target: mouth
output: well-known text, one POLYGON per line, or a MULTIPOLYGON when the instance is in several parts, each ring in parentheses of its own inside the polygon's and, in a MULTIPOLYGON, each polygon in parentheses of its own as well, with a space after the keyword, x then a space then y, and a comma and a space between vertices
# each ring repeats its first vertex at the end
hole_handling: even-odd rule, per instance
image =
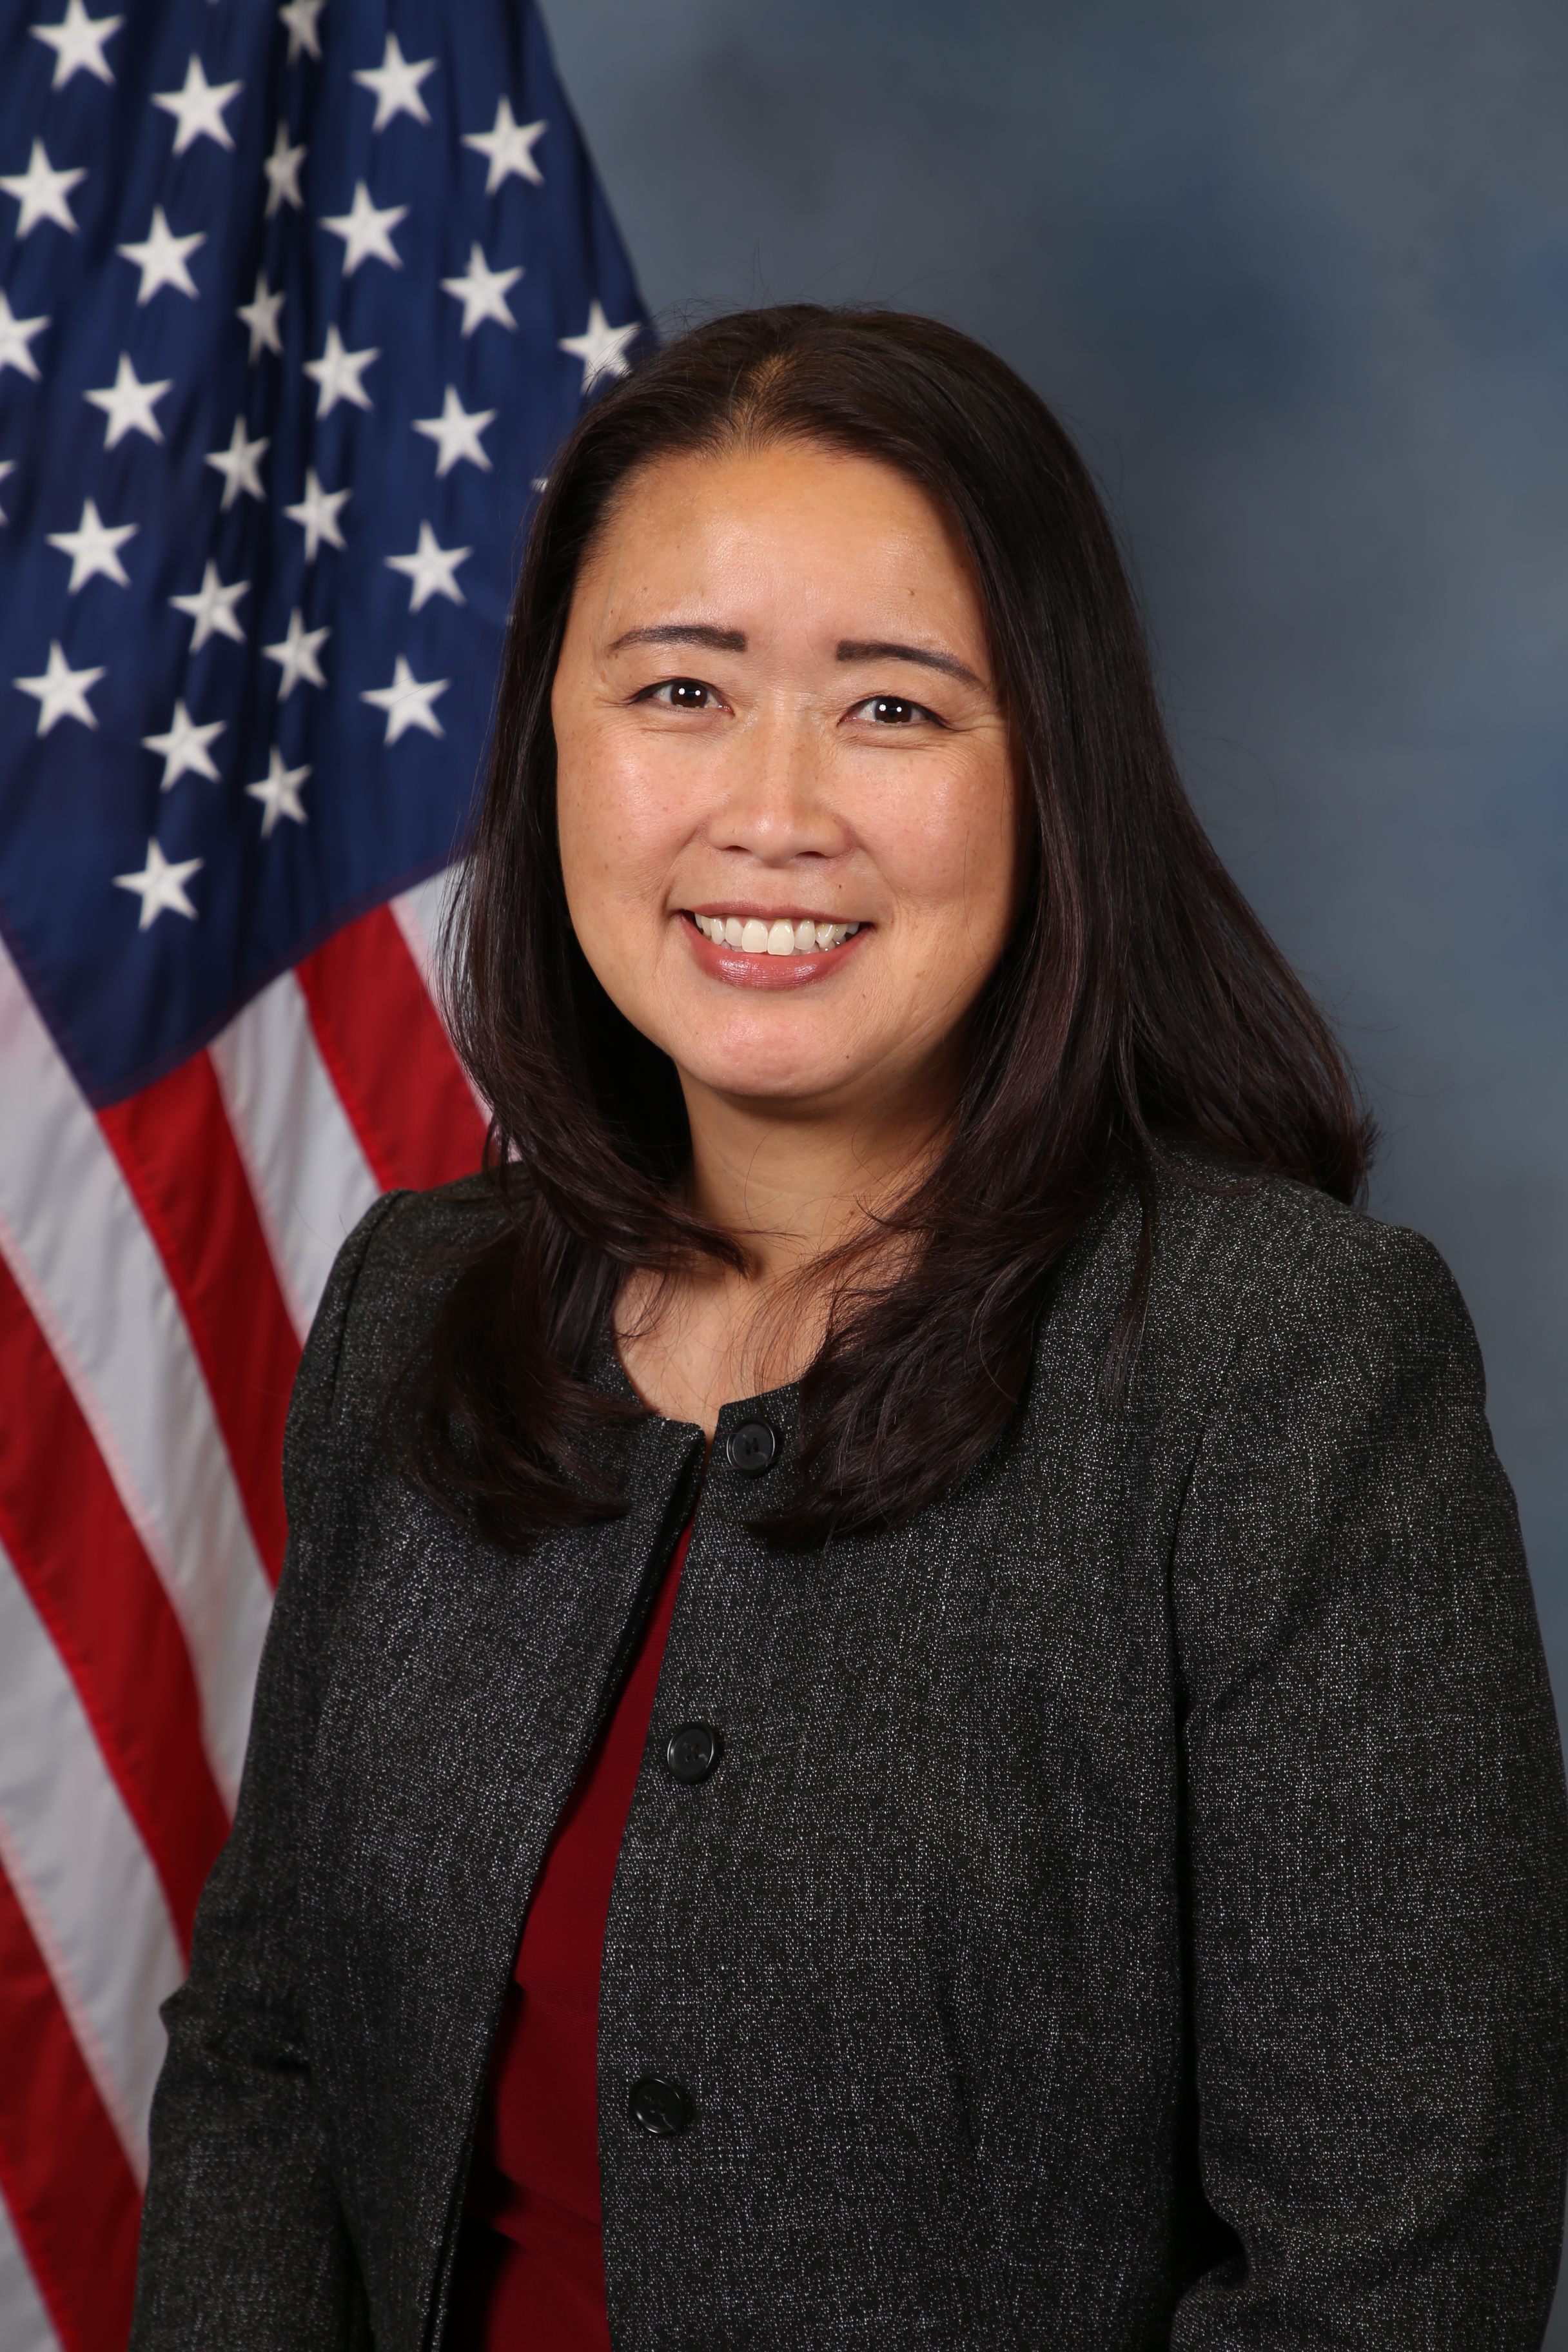
POLYGON ((688 910, 688 918, 700 934, 715 946, 750 957, 787 958, 793 956, 820 955, 838 949, 866 928, 859 923, 792 914, 765 918, 751 913, 688 910))

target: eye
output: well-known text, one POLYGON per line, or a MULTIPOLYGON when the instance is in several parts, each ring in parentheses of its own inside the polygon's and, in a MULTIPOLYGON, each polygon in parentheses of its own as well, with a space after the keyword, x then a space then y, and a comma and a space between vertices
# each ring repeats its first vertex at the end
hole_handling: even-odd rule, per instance
POLYGON ((639 701, 658 703, 665 707, 686 711, 698 711, 719 707, 720 698, 712 688, 695 679, 679 678, 664 681, 646 690, 637 698, 639 701))
POLYGON ((856 706, 850 716, 868 719, 874 725, 881 727, 906 727, 923 721, 941 725, 935 714, 925 707, 906 698, 889 696, 875 696, 856 706))

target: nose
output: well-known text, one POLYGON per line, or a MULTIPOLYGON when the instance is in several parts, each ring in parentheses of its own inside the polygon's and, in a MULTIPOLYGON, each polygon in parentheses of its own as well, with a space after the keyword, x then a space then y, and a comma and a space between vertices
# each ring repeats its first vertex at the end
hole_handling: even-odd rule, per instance
POLYGON ((744 855, 769 867, 783 866, 800 857, 833 858, 850 847, 850 832, 833 806, 830 762, 819 740, 819 723, 812 711, 781 703, 762 708, 733 740, 723 770, 723 791, 706 830, 710 845, 720 851, 744 855))

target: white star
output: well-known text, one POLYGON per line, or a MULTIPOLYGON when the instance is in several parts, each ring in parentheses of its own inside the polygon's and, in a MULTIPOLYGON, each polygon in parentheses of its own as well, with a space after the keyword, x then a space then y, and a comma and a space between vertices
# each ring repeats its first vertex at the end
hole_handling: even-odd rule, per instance
POLYGON ((263 349, 280 354, 283 347, 278 321, 285 298, 282 290, 269 291, 266 273, 258 270, 253 301, 237 308, 237 316, 249 330, 248 361, 254 364, 263 349))
POLYGON ((114 77, 102 54, 107 42, 125 21, 121 16, 89 19, 81 0, 68 0, 65 16, 58 26, 37 25, 31 27, 32 36, 51 47, 57 55, 50 88, 58 89, 68 83, 77 71, 84 68, 105 84, 112 85, 114 77))
POLYGON ((264 173, 268 184, 268 194, 264 216, 270 219, 285 201, 293 208, 304 209, 299 180, 300 170, 307 152, 305 145, 289 146, 286 124, 279 120, 277 128, 273 151, 263 162, 264 173))
POLYGON ((358 181, 349 215, 322 217, 321 226, 344 241, 343 276, 351 276, 366 257, 380 260, 397 269, 403 268, 402 260, 392 242, 391 232, 407 215, 409 206, 390 206, 379 211, 371 201, 365 182, 358 181))
POLYGON ((456 570, 473 551, 468 548, 441 549, 428 522, 421 521, 417 549, 413 554, 384 559, 387 567, 407 577, 412 582, 410 612, 418 612, 433 594, 438 594, 462 606, 466 601, 455 580, 456 570))
POLYGON ((42 140, 34 139, 26 173, 0 176, 0 187, 18 201, 20 208, 16 235, 25 239, 40 222, 48 219, 74 235, 79 227, 68 202, 68 191, 88 176, 85 168, 51 168, 42 140))
POLYGON ((602 378, 616 379, 631 373, 624 352, 638 332, 640 321, 619 327, 611 327, 596 298, 591 303, 588 323, 583 335, 561 339, 558 346, 565 353, 582 360, 584 366, 581 392, 585 396, 602 378))
POLYGON ((462 302, 464 313, 461 332, 466 339, 482 320, 492 320, 514 331, 517 323, 504 298, 510 288, 525 274, 521 267, 497 271, 490 270, 478 240, 471 245, 468 276, 440 280, 442 289, 462 302))
POLYGON ((387 714, 384 743, 394 744, 412 727, 439 738, 444 737, 444 730, 435 717, 431 705, 447 688, 449 681, 443 679, 422 683, 416 680, 405 658, 400 655, 395 658, 393 680, 388 688, 362 691, 360 699, 387 714))
POLYGON ((351 353, 344 349, 336 324, 329 325, 322 359, 304 363, 303 373, 319 385, 317 416, 323 417, 342 399, 366 411, 374 405, 360 379, 364 369, 380 356, 379 346, 351 353))
POLYGON ((244 645, 247 634, 236 617, 235 605, 247 593, 249 583, 242 580, 226 587, 221 582, 216 562, 207 559, 201 585, 196 593, 168 599, 173 608, 191 617, 195 624, 189 651, 195 654, 215 633, 244 645))
POLYGON ((176 119, 178 126, 172 148, 174 155, 185 152, 200 136, 211 139, 222 148, 232 149, 235 142, 223 117, 223 110, 243 88, 240 80, 218 85, 208 85, 199 57, 190 55, 184 84, 180 91, 152 94, 152 103, 176 119))
POLYGON ((0 373, 9 365, 36 382, 39 377, 39 370, 30 350, 31 341, 50 324, 48 317, 39 316, 30 319, 18 319, 13 314, 5 291, 0 288, 0 373))
POLYGON ((221 781, 207 747, 224 730, 226 722, 220 720, 199 725, 192 721, 183 699, 176 699, 170 729, 164 733, 142 739, 142 746, 163 757, 164 766, 160 790, 167 792, 184 772, 194 772, 214 782, 221 781))
POLYGON ((317 22, 326 0, 287 0, 279 9, 279 19, 289 31, 289 42, 287 62, 292 67, 303 48, 314 59, 319 61, 321 55, 317 22))
POLYGON ((132 584, 119 557, 118 549, 137 532, 138 525, 106 527, 101 521, 93 499, 86 499, 77 530, 47 534, 47 543, 70 556, 73 562, 67 593, 73 595, 92 577, 102 576, 125 588, 132 584))
POLYGON ((297 606, 291 611, 285 640, 261 648, 265 657, 279 664, 282 674, 279 690, 279 701, 286 699, 300 678, 320 688, 327 685, 317 657, 318 649, 331 634, 327 626, 306 631, 300 608, 297 606))
POLYGON ((305 531, 305 561, 313 563, 322 542, 341 550, 346 544, 338 520, 339 511, 351 496, 349 489, 325 492, 313 467, 307 468, 304 499, 283 509, 287 518, 299 523, 305 531))
POLYGON ((40 737, 47 734, 60 719, 70 718, 92 729, 99 723, 86 698, 93 687, 107 674, 102 667, 72 671, 58 640, 51 642, 46 673, 39 677, 14 678, 14 686, 37 700, 40 706, 37 732, 40 737))
POLYGON ((468 460, 483 470, 491 470, 491 462, 482 446, 479 436, 495 416, 496 411, 465 412, 453 386, 446 387, 442 415, 437 418, 414 421, 414 430, 438 444, 437 478, 446 476, 458 461, 468 460))
POLYGON ((372 131, 380 132, 396 114, 405 113, 427 126, 431 120, 420 92, 420 85, 437 68, 434 58, 416 63, 405 60, 395 35, 388 32, 381 68, 355 70, 352 79, 374 92, 377 102, 372 131))
POLYGON ((183 885, 205 864, 200 857, 176 862, 166 861, 155 838, 149 838, 146 866, 139 873, 113 877, 114 887, 137 893, 142 900, 138 929, 145 931, 163 911, 174 911, 195 921, 196 915, 183 885))
POLYGON ((173 380, 141 382, 127 354, 122 352, 118 362, 115 383, 110 387, 87 391, 83 396, 90 404, 101 409, 107 417, 104 448, 112 448, 132 430, 162 445, 164 437, 153 412, 155 403, 173 387, 173 380))
POLYGON ((289 771, 277 746, 271 748, 268 777, 245 787, 246 794, 263 803, 262 839, 269 838, 279 818, 285 816, 303 825, 309 822, 300 800, 300 788, 312 772, 309 763, 289 771))
MULTIPOLYGON (((16 461, 0 460, 0 482, 4 481, 9 475, 16 469, 16 461)), ((4 526, 8 520, 3 509, 0 509, 0 526, 4 526)))
POLYGON ((205 242, 205 232, 176 236, 170 231, 163 207, 155 205, 148 237, 141 243, 120 245, 116 249, 122 256, 139 266, 142 273, 137 306, 145 305, 163 286, 173 286, 194 299, 198 298, 198 290, 187 269, 185 257, 205 242))
POLYGON ((237 415, 227 450, 207 454, 204 462, 224 475, 225 486, 219 511, 226 511, 242 492, 260 501, 266 498, 259 477, 259 460, 270 445, 268 437, 248 441, 244 417, 237 415))
POLYGON ((492 195, 510 175, 516 175, 535 185, 542 184, 543 175, 533 160, 532 148, 548 126, 544 119, 521 126, 515 121, 508 97, 500 96, 492 131, 464 135, 461 143, 489 159, 485 193, 492 195))

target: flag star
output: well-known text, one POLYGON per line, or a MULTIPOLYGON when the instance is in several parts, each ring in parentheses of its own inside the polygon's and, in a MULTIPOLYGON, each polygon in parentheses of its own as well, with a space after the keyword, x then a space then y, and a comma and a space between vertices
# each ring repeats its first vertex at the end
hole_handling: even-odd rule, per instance
POLYGON ((170 231, 163 207, 155 205, 148 237, 140 243, 119 245, 116 251, 138 266, 142 274, 137 301, 139 307, 147 303, 163 286, 174 287, 195 300, 199 293, 187 268, 185 257, 205 242, 205 233, 198 232, 178 237, 170 231))
POLYGON ((138 929, 144 932, 163 911, 176 912, 195 921, 197 914, 183 886, 205 862, 198 857, 174 863, 166 860, 155 838, 149 838, 146 866, 140 872, 113 877, 114 886, 138 894, 142 901, 138 929))
POLYGON ((71 670, 58 640, 51 642, 46 673, 39 677, 14 678, 14 686, 40 702, 37 735, 46 736, 60 719, 70 718, 94 730, 99 722, 87 699, 91 688, 107 674, 103 667, 71 670))
POLYGON ((172 148, 175 155, 185 152, 200 136, 211 139, 222 148, 233 150, 234 140, 223 118, 223 109, 237 95, 243 85, 239 81, 210 86, 198 56, 190 55, 184 84, 180 91, 152 94, 152 103, 176 119, 178 126, 172 148))
POLYGON ((266 498, 259 477, 259 460, 270 445, 267 436, 250 442, 243 416, 236 416, 228 450, 207 454, 204 462, 223 475, 226 481, 219 511, 226 511, 242 492, 260 501, 266 498))
POLYGON ((379 259, 395 268, 402 268, 402 260, 392 242, 391 231, 400 224, 410 209, 407 205, 395 205, 378 210, 373 204, 364 180, 357 182, 352 207, 346 215, 322 216, 321 226, 344 241, 343 276, 351 276, 366 258, 379 259))
POLYGON ((36 25, 30 28, 33 37, 48 45, 57 54, 50 88, 58 89, 68 83, 78 70, 85 69, 105 84, 112 85, 114 77, 103 55, 104 46, 125 21, 119 16, 92 19, 88 15, 82 0, 68 0, 66 14, 58 26, 36 25))
POLYGON ((372 131, 380 132, 395 115, 405 113, 422 124, 429 125, 430 117, 420 92, 421 83, 437 69, 435 58, 415 63, 405 59, 395 35, 388 32, 385 40, 381 68, 355 70, 352 79, 373 92, 377 101, 372 131))
POLYGON ((191 617, 195 623, 190 647, 191 654, 199 651, 213 635, 220 635, 237 643, 246 644, 246 633, 236 617, 235 605, 248 591, 249 583, 242 580, 226 587, 221 582, 216 562, 208 558, 199 591, 168 599, 174 609, 191 617))
POLYGON ((491 461, 483 448, 479 436, 498 413, 494 411, 465 412, 453 386, 447 386, 440 417, 414 422, 414 430, 438 444, 438 456, 436 471, 438 478, 447 475, 459 461, 468 460, 484 470, 491 470, 491 461))
POLYGON ((117 551, 138 530, 138 525, 104 526, 92 499, 86 499, 77 530, 47 534, 47 543, 70 556, 73 562, 67 593, 73 595, 93 576, 102 576, 125 588, 132 585, 117 551))
POLYGON ((411 583, 410 612, 418 612, 433 594, 438 594, 461 606, 466 601, 455 580, 456 569, 473 552, 469 548, 441 549, 427 520, 421 522, 417 548, 413 554, 384 559, 387 567, 407 577, 411 583))
POLYGON ((503 95, 499 100, 493 131, 464 135, 461 144, 489 158, 485 194, 492 194, 513 174, 535 185, 542 184, 543 175, 533 159, 532 149, 548 126, 544 120, 519 126, 513 116, 509 98, 503 95))
MULTIPOLYGON (((16 461, 7 460, 0 460, 0 482, 4 481, 10 474, 16 470, 16 461)), ((5 525, 8 520, 2 508, 0 510, 0 526, 5 525)))
POLYGON ((561 339, 558 347, 567 354, 582 360, 584 366, 581 392, 585 396, 602 378, 615 379, 627 375, 631 371, 624 352, 639 331, 639 320, 621 327, 611 327, 596 298, 591 303, 589 318, 584 335, 561 339))
POLYGON ((176 698, 171 727, 166 732, 142 739, 143 747, 162 756, 165 761, 160 789, 166 793, 184 773, 194 772, 212 781, 221 781, 207 747, 223 731, 226 722, 221 720, 198 725, 191 719, 184 701, 176 698))
POLYGON ((306 631, 300 608, 297 606, 291 612, 284 641, 262 647, 264 657, 279 664, 282 672, 278 699, 286 700, 300 678, 320 688, 327 685, 317 657, 318 650, 331 633, 327 626, 306 631))
POLYGON ((440 281, 441 289, 463 303, 462 336, 467 339, 484 320, 493 320, 513 331, 518 324, 506 301, 507 291, 525 274, 521 267, 495 271, 490 270, 478 240, 471 244, 468 275, 440 281))
POLYGON ((450 683, 444 678, 422 684, 415 678, 406 659, 400 655, 395 658, 393 680, 387 688, 361 691, 361 700, 386 714, 384 744, 394 744, 412 727, 441 739, 445 733, 431 707, 450 683))
POLYGON ((317 24, 326 0, 288 0, 279 9, 279 20, 289 32, 289 41, 287 63, 292 67, 303 48, 317 62, 321 55, 317 24))
POLYGON ((299 173, 308 149, 303 143, 296 147, 289 145, 286 123, 279 121, 272 153, 263 161, 264 173, 268 184, 268 193, 264 216, 270 219, 285 202, 295 209, 303 209, 303 200, 300 186, 299 173))
POLYGON ((25 173, 0 175, 0 188, 18 201, 20 210, 16 231, 18 239, 25 238, 44 220, 51 221, 75 235, 78 226, 68 202, 68 192, 89 175, 84 168, 52 168, 41 139, 33 140, 28 167, 25 173))
POLYGON ((105 448, 112 448, 131 432, 139 432, 160 445, 165 438, 153 413, 154 405, 173 386, 173 380, 139 381, 127 353, 121 353, 113 386, 87 391, 83 397, 106 414, 105 448))
POLYGON ((373 404, 361 382, 362 372, 381 356, 378 346, 353 353, 345 350, 335 323, 329 326, 322 359, 305 362, 303 372, 319 384, 317 417, 325 417, 341 400, 368 411, 373 404))
POLYGON ((263 349, 280 354, 283 347, 278 321, 285 298, 283 290, 272 291, 268 289, 266 272, 258 270, 253 299, 246 305, 238 306, 237 315, 249 330, 248 361, 254 364, 263 349))
POLYGON ((299 504, 284 508, 285 517, 300 524, 305 531, 305 561, 313 563, 322 542, 341 550, 346 544, 338 520, 339 511, 352 495, 347 489, 327 493, 322 488, 313 467, 307 469, 305 497, 299 504))
POLYGON ((268 777, 245 787, 247 795, 257 799, 263 806, 261 838, 269 838, 279 818, 285 816, 303 825, 309 822, 300 802, 299 790, 312 772, 309 763, 290 771, 287 767, 277 745, 271 747, 268 777))
POLYGON ((40 373, 30 349, 31 341, 50 324, 47 316, 19 319, 13 314, 5 291, 0 288, 0 373, 9 365, 32 380, 38 381, 40 373))

